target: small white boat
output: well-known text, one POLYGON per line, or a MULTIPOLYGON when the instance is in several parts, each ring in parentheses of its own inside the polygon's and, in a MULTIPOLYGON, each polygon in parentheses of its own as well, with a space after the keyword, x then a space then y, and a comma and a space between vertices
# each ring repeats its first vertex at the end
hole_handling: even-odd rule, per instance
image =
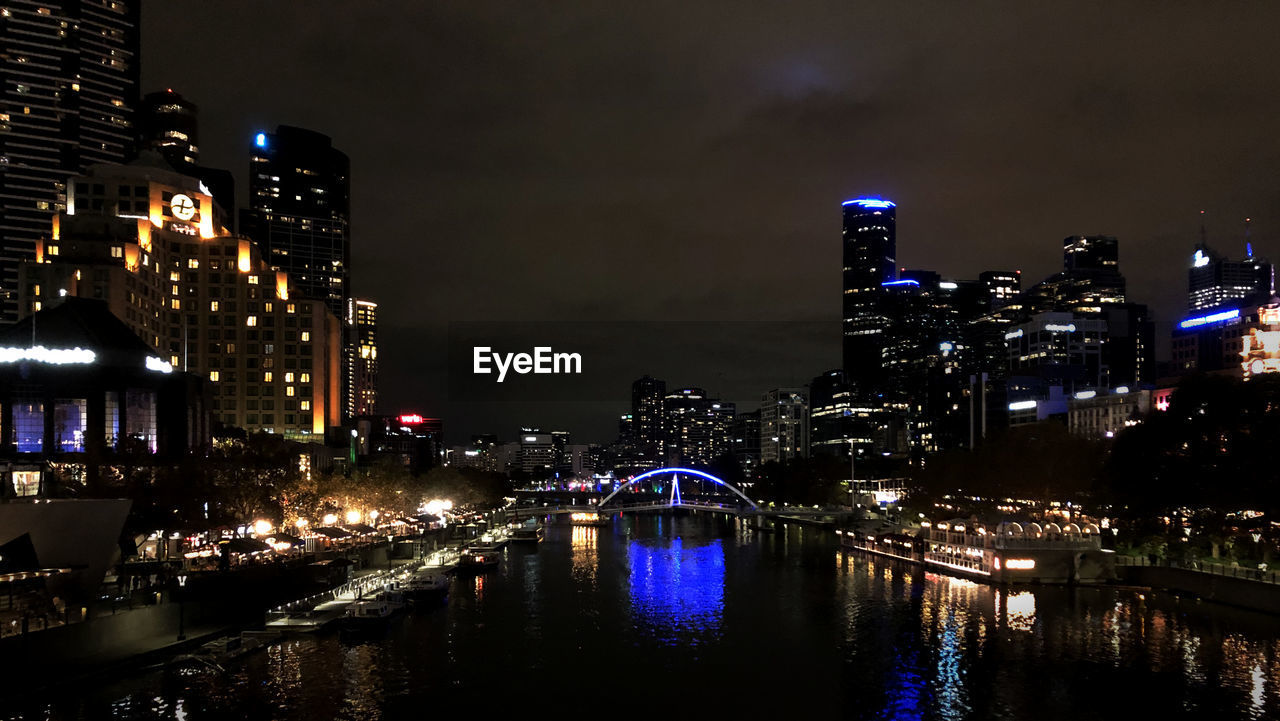
POLYGON ((544 527, 534 519, 530 519, 522 524, 514 525, 511 530, 509 536, 511 542, 528 542, 537 543, 544 539, 544 527))
POLYGON ((379 595, 374 597, 355 601, 347 608, 343 621, 345 627, 356 629, 376 628, 385 625, 394 613, 390 603, 379 595))
POLYGON ((448 591, 451 579, 448 574, 435 570, 424 569, 413 574, 405 581, 403 590, 406 596, 413 600, 443 595, 448 591))
POLYGON ((170 660, 169 665, 173 667, 204 668, 223 670, 228 663, 263 647, 262 641, 255 636, 241 635, 221 637, 203 645, 191 653, 177 656, 170 660))

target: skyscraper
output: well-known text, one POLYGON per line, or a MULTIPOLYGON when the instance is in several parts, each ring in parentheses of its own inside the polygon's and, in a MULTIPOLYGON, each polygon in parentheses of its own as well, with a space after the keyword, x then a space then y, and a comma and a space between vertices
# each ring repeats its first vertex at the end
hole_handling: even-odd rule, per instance
POLYGON ((844 366, 849 382, 860 397, 866 398, 878 395, 883 375, 881 357, 889 322, 883 302, 885 286, 897 280, 896 258, 895 204, 887 200, 872 198, 860 198, 843 202, 843 350, 844 366))
POLYGON ((88 3, 77 0, 8 0, 0 10, 0 36, 4 41, 0 59, 0 86, 4 95, 0 107, 0 264, 0 323, 18 320, 18 265, 34 258, 36 241, 48 235, 50 217, 65 205, 66 179, 96 163, 123 163, 132 153, 139 75, 139 0, 115 0, 103 3, 88 3))
POLYGON ((632 424, 636 465, 641 467, 662 462, 664 458, 664 401, 666 394, 666 382, 646 375, 632 383, 632 424))
POLYGON ((1201 243, 1196 246, 1188 272, 1188 308, 1192 311, 1201 311, 1248 302, 1259 303, 1268 301, 1273 293, 1274 279, 1272 265, 1264 259, 1253 257, 1251 244, 1246 248, 1247 257, 1240 261, 1233 261, 1211 249, 1207 244, 1201 243))
POLYGON ((809 450, 809 408, 804 388, 780 388, 768 391, 762 397, 760 408, 760 450, 762 463, 783 462, 799 457, 807 457, 809 450))
POLYGON ((199 166, 198 106, 171 89, 146 94, 143 98, 137 114, 137 146, 139 151, 152 150, 157 152, 177 171, 200 180, 221 208, 234 218, 235 198, 234 176, 227 170, 199 166))
POLYGON ((347 391, 348 415, 355 416, 373 415, 377 413, 378 344, 377 339, 377 303, 368 300, 358 299, 353 301, 355 324, 354 329, 356 347, 354 373, 348 375, 348 379, 355 385, 347 391))
MULTIPOLYGON (((259 243, 273 268, 288 272, 303 297, 322 301, 345 323, 343 396, 354 388, 357 360, 350 274, 350 193, 349 186, 350 164, 347 156, 333 147, 330 137, 310 130, 280 125, 274 133, 259 132, 254 136, 250 156, 250 206, 240 214, 241 231, 259 243)), ((349 413, 355 404, 345 397, 343 411, 349 413)))

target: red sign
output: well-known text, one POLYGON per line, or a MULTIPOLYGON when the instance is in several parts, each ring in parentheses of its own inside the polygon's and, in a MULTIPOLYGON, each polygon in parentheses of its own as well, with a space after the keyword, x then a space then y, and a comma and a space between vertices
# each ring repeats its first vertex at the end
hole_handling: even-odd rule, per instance
POLYGON ((399 421, 404 424, 419 424, 425 420, 421 415, 415 414, 406 414, 398 417, 399 421))

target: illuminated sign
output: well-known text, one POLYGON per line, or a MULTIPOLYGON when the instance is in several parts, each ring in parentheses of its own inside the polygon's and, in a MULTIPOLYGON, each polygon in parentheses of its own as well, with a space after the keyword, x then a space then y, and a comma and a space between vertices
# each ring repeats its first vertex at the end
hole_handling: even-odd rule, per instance
POLYGON ((942 342, 939 346, 940 350, 945 352, 954 350, 954 345, 949 342, 942 342))
POLYGON ((1206 325, 1223 321, 1238 318, 1240 314, 1239 308, 1229 310, 1197 317, 1189 318, 1180 322, 1179 327, 1184 329, 1206 325))
POLYGON ((1081 400, 1094 398, 1097 394, 1095 390, 1088 390, 1075 393, 1074 397, 1081 400))
POLYGON ((191 220, 194 216, 196 211, 196 207, 193 201, 187 196, 183 194, 175 194, 170 201, 170 208, 172 215, 180 220, 187 221, 191 220))
POLYGON ((537 436, 524 436, 524 442, 529 443, 533 443, 538 441, 537 436))
POLYGON ((405 424, 419 424, 425 420, 421 415, 415 414, 406 414, 398 417, 399 422, 405 424))
POLYGON ((1130 390, 1128 386, 1119 386, 1114 389, 1114 392, 1121 395, 1129 393, 1130 390))
POLYGON ((954 282, 948 281, 944 281, 939 283, 939 288, 944 289, 951 290, 958 289, 958 284, 954 282))
POLYGON ((1037 401, 1033 400, 1026 401, 1021 401, 1010 403, 1007 410, 1014 411, 1034 409, 1037 407, 1037 401))
POLYGON ((1031 570, 1035 568, 1035 563, 1034 559, 1006 559, 1004 563, 1006 569, 1011 570, 1031 570))
POLYGON ((904 280, 893 281, 881 283, 882 287, 886 287, 906 285, 919 286, 919 282, 914 280, 906 279, 904 280))
POLYGON ((262 148, 266 148, 266 137, 265 133, 260 132, 256 134, 255 141, 256 146, 262 148))
POLYGON ((25 361, 30 361, 57 365, 70 364, 90 364, 95 362, 97 356, 93 351, 77 347, 70 349, 51 349, 40 346, 29 348, 0 347, 0 363, 11 363, 25 361))
POLYGON ((1045 324, 1044 329, 1051 332, 1075 332, 1077 327, 1073 324, 1062 325, 1060 324, 1045 324))
POLYGON ((173 366, 169 363, 157 357, 147 357, 145 360, 145 367, 149 370, 168 374, 172 372, 173 366))
POLYGON ((855 205, 866 208, 874 208, 883 209, 896 207, 893 202, 881 199, 873 198, 862 198, 845 201, 842 206, 855 205))
POLYGON ((1193 267, 1203 267, 1209 264, 1210 258, 1204 254, 1203 250, 1197 249, 1193 257, 1193 267))
POLYGON ((1262 307, 1258 308, 1259 315, 1259 319, 1262 324, 1271 325, 1280 324, 1280 306, 1262 307))
POLYGON ((1264 330, 1253 328, 1247 337, 1242 337, 1242 350, 1240 354, 1243 360, 1241 364, 1244 379, 1248 380, 1251 376, 1280 372, 1280 330, 1264 330))
POLYGON ((1021 329, 1018 329, 1005 334, 1005 340, 1012 340, 1023 336, 1025 332, 1021 329))

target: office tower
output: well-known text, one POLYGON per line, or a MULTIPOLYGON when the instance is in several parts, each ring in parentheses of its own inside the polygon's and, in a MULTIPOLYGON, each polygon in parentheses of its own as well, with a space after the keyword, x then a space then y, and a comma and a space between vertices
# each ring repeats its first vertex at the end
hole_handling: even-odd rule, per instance
POLYGON ((522 428, 519 443, 519 467, 524 473, 543 478, 550 477, 554 470, 556 462, 556 449, 553 435, 536 428, 522 428))
POLYGON ((1106 320, 1065 312, 1048 312, 1035 315, 1028 321, 1012 327, 1005 335, 1008 346, 1008 377, 1007 388, 1010 425, 1034 422, 1058 415, 1065 421, 1068 399, 1079 394, 1081 398, 1111 388, 1110 372, 1107 362, 1108 324, 1106 320))
POLYGON ((377 457, 391 458, 411 473, 419 474, 443 464, 445 450, 443 444, 443 423, 441 419, 425 417, 417 413, 407 413, 394 416, 365 416, 355 420, 355 461, 362 465, 367 465, 377 457))
POLYGON ((1194 313, 1234 305, 1254 304, 1267 302, 1273 294, 1274 282, 1272 265, 1264 259, 1253 257, 1251 244, 1247 246, 1245 259, 1238 261, 1233 261, 1211 249, 1207 244, 1201 243, 1196 246, 1188 272, 1188 309, 1194 313))
POLYGON ((844 369, 853 388, 862 398, 874 398, 880 393, 883 374, 881 355, 884 345, 884 335, 890 321, 883 305, 885 287, 897 280, 896 258, 895 203, 877 198, 861 198, 843 202, 843 294, 842 317, 844 369))
POLYGON ((1100 313, 1107 305, 1125 303, 1126 283, 1119 270, 1118 241, 1114 236, 1073 236, 1063 239, 1063 270, 1029 289, 1026 295, 1026 311, 1030 314, 1045 312, 1067 312, 1100 313))
POLYGON ((23 315, 54 305, 64 296, 100 299, 169 366, 205 376, 209 380, 213 418, 224 425, 278 433, 304 440, 320 440, 327 429, 339 423, 339 322, 321 302, 297 298, 288 273, 270 270, 255 243, 226 230, 226 216, 196 179, 173 172, 156 154, 148 154, 132 165, 99 165, 67 182, 66 212, 53 216, 49 239, 37 242, 35 260, 21 266, 19 290, 23 315), (158 162, 148 166, 147 156, 158 162))
POLYGON ((256 133, 251 151, 250 174, 250 207, 241 214, 242 231, 261 245, 273 266, 290 273, 303 296, 324 301, 337 318, 345 318, 350 290, 349 185, 350 163, 345 154, 333 148, 329 137, 313 131, 289 126, 279 126, 275 133, 256 133))
POLYGON ((783 462, 807 455, 809 447, 809 408, 804 388, 780 388, 768 391, 762 397, 760 408, 760 446, 762 463, 783 462))
POLYGON ((730 434, 734 410, 734 405, 709 397, 705 390, 691 387, 673 390, 664 397, 664 427, 666 431, 667 462, 674 464, 707 466, 721 456, 731 452, 730 434))
POLYGON ((1021 278, 1020 271, 985 271, 979 274, 978 281, 986 291, 989 310, 1006 306, 1012 302, 1021 291, 1021 278))
POLYGON ((347 156, 333 147, 329 136, 297 127, 279 126, 274 133, 258 132, 252 140, 250 159, 250 206, 240 214, 241 232, 259 242, 272 267, 289 273, 302 296, 322 301, 344 322, 344 408, 351 409, 356 405, 346 397, 355 386, 357 344, 353 336, 355 320, 350 279, 350 164, 347 156))
POLYGON ((747 478, 751 478, 761 464, 761 450, 760 409, 741 413, 735 415, 731 428, 730 436, 733 457, 741 468, 747 478))
POLYGON ((142 99, 137 115, 137 146, 140 153, 149 150, 159 153, 173 169, 200 180, 219 206, 228 213, 229 219, 234 218, 235 200, 234 178, 228 170, 204 167, 199 164, 198 106, 171 89, 146 94, 142 99))
POLYGON ((664 443, 664 399, 666 395, 666 382, 647 375, 632 383, 632 405, 631 409, 635 459, 637 466, 643 467, 652 463, 661 463, 665 460, 664 443))
POLYGON ((356 352, 354 356, 354 372, 346 376, 353 384, 346 395, 349 404, 347 412, 350 416, 376 415, 378 397, 377 388, 378 366, 377 319, 377 303, 368 300, 356 299, 353 303, 354 329, 356 352))
POLYGON ((835 369, 826 372, 814 378, 809 385, 810 417, 810 455, 847 455, 850 450, 851 425, 852 417, 850 392, 843 370, 835 369))
POLYGON ((94 164, 124 162, 132 153, 139 74, 139 0, 91 3, 74 0, 8 0, 0 10, 0 86, 4 95, 0 107, 0 324, 18 320, 18 264, 34 259, 36 242, 48 234, 49 218, 65 206, 65 180, 94 164))

